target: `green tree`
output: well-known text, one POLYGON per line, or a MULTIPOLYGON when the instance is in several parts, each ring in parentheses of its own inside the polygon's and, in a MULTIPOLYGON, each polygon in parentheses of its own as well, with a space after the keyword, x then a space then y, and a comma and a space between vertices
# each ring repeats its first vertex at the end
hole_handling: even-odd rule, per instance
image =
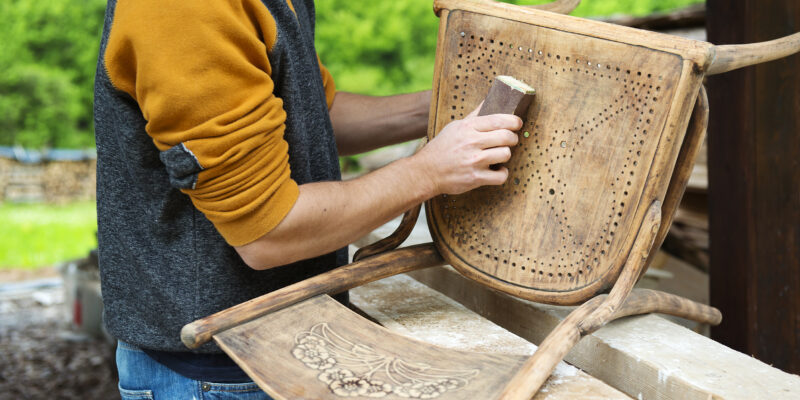
MULTIPOLYGON (((426 89, 431 87, 439 20, 432 11, 432 0, 415 0, 362 2, 347 0, 321 0, 316 2, 317 12, 317 49, 324 64, 331 70, 339 89, 375 95, 393 94, 426 89)), ((704 0, 584 0, 572 15, 588 17, 618 14, 642 15, 697 3, 704 0)), ((515 4, 540 4, 549 2, 549 0, 510 0, 515 4)))
MULTIPOLYGON (((92 117, 93 82, 106 0, 1 0, 0 6, 0 144, 33 147, 88 147, 94 144, 92 117)), ((373 1, 317 0, 317 51, 333 74, 339 89, 370 94, 391 94, 427 89, 431 85, 439 20, 432 12, 432 0, 373 1)), ((622 13, 640 15, 695 3, 703 0, 584 0, 574 14, 580 16, 596 16, 622 13)), ((515 0, 511 3, 533 4, 547 2, 540 0, 515 0)))
POLYGON ((0 145, 20 145, 30 147, 89 147, 94 145, 92 118, 92 87, 105 5, 105 0, 86 0, 78 2, 67 0, 6 0, 0 3, 0 72, 0 134, 0 145))

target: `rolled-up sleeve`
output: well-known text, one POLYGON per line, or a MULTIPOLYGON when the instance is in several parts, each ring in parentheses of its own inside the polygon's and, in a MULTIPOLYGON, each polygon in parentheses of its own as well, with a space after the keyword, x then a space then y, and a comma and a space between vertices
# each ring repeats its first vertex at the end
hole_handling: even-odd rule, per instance
MULTIPOLYGON (((243 3, 212 1, 139 0, 118 3, 104 62, 112 81, 117 88, 131 95, 138 104, 147 123, 145 129, 159 150, 172 185, 188 195, 197 209, 204 213, 230 245, 243 245, 261 237, 275 227, 293 207, 299 193, 298 185, 290 177, 288 145, 284 138, 286 116, 282 100, 274 95, 268 53, 275 40, 275 23, 261 2, 243 3)), ((329 107, 333 100, 334 86, 328 70, 322 67, 329 107)))

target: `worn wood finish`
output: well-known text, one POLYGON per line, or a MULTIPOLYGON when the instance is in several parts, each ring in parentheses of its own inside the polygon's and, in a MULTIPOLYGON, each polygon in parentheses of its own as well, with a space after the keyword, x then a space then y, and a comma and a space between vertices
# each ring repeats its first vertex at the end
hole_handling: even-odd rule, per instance
POLYGON ((432 244, 423 244, 396 250, 344 266, 253 299, 186 325, 181 329, 181 339, 188 348, 196 348, 210 340, 212 336, 238 325, 242 324, 300 301, 322 294, 335 294, 363 284, 389 276, 442 264, 442 259, 432 244))
MULTIPOLYGON (((634 398, 688 400, 728 399, 733 400, 764 400, 800 398, 800 377, 788 374, 655 315, 647 315, 617 320, 591 334, 585 335, 565 357, 567 361, 634 398)), ((514 333, 539 345, 575 308, 532 303, 488 288, 464 277, 451 267, 445 266, 410 272, 410 276, 514 333)), ((622 306, 637 301, 639 289, 635 289, 622 306)), ((675 301, 673 297, 664 297, 657 302, 660 306, 667 302, 675 301)), ((699 312, 696 319, 710 318, 699 312)))
MULTIPOLYGON (((530 356, 536 349, 535 345, 480 316, 446 296, 405 275, 398 275, 355 288, 350 291, 350 303, 391 331, 422 341, 428 344, 456 350, 530 356)), ((631 398, 562 361, 533 400, 615 399, 620 400, 631 398)))
MULTIPOLYGON (((719 307, 726 317, 719 327, 712 329, 712 337, 722 343, 789 372, 800 374, 800 134, 800 56, 796 56, 712 78, 708 82, 712 110, 708 144, 710 235, 710 286, 711 304, 719 307)), ((745 0, 736 2, 709 0, 708 36, 710 40, 723 44, 765 40, 800 31, 800 2, 792 0, 768 1, 745 0)))
MULTIPOLYGON (((492 85, 479 111, 480 116, 500 113, 516 115, 520 118, 524 118, 531 103, 534 95, 533 90, 529 91, 510 86, 501 79, 496 79, 492 85)), ((406 239, 413 229, 417 221, 421 208, 421 204, 412 208, 404 214, 401 222, 397 229, 390 235, 374 243, 359 249, 353 256, 353 261, 358 261, 365 258, 391 250, 397 247, 406 239)), ((424 140, 419 147, 424 145, 424 140)))
MULTIPOLYGON (((705 42, 688 39, 666 34, 648 31, 591 20, 548 12, 543 12, 533 8, 521 7, 509 4, 469 0, 434 0, 434 10, 443 22, 447 20, 440 14, 444 11, 451 13, 456 10, 521 22, 544 28, 579 33, 587 37, 600 39, 672 53, 678 52, 683 54, 685 58, 694 62, 703 70, 710 62, 713 56, 713 45, 705 42)), ((531 36, 528 32, 522 38, 531 36)))
POLYGON ((324 398, 361 397, 463 399, 491 399, 524 361, 525 357, 516 355, 477 353, 445 349, 393 333, 362 318, 327 296, 319 296, 274 313, 266 317, 236 327, 216 335, 215 340, 245 371, 265 391, 275 399, 320 399, 324 398))
MULTIPOLYGON (((453 6, 448 15, 442 41, 444 61, 434 83, 439 95, 435 100, 437 120, 428 133, 432 137, 448 122, 462 117, 479 103, 492 78, 498 75, 512 75, 537 89, 536 100, 528 112, 519 145, 514 148, 511 161, 506 163, 511 175, 503 186, 482 188, 457 196, 439 196, 427 202, 428 219, 435 242, 447 261, 466 275, 492 287, 535 301, 563 304, 578 303, 610 286, 618 276, 650 201, 664 197, 701 79, 694 61, 697 46, 671 53, 646 47, 637 47, 593 35, 584 25, 572 26, 573 18, 526 10, 510 15, 505 5, 442 1, 435 4, 453 6), (557 20, 561 22, 556 30, 539 21, 557 20), (537 23, 528 21, 535 15, 537 23)), ((653 48, 663 43, 653 39, 653 48)))
POLYGON ((499 399, 508 400, 528 399, 536 393, 555 367, 584 334, 583 326, 588 334, 607 323, 629 294, 641 271, 645 269, 645 263, 659 227, 661 215, 661 204, 656 200, 650 207, 644 222, 638 230, 636 239, 625 269, 609 295, 596 297, 588 301, 574 311, 548 335, 537 351, 525 364, 508 384, 499 399))
POLYGON ((353 261, 356 262, 368 257, 388 251, 396 248, 406 240, 413 229, 420 214, 421 204, 413 207, 404 214, 400 224, 392 234, 374 243, 359 249, 353 256, 353 261))
MULTIPOLYGON (((662 222, 655 240, 654 248, 660 248, 666 237, 684 194, 693 171, 693 167, 699 151, 702 147, 706 135, 709 115, 709 110, 707 94, 705 88, 701 87, 691 118, 689 127, 683 141, 664 200, 662 207, 662 222)), ((652 252, 648 261, 648 266, 657 253, 652 252)))
MULTIPOLYGON (((530 300, 558 304, 579 303, 614 285, 609 296, 592 299, 554 332, 508 387, 507 398, 529 398, 583 333, 597 329, 616 317, 651 310, 666 309, 707 322, 719 322, 718 311, 646 291, 624 302, 645 265, 660 224, 670 224, 674 210, 659 211, 665 198, 674 203, 684 185, 684 164, 675 169, 676 162, 689 163, 707 111, 702 95, 699 107, 694 107, 704 74, 714 60, 716 48, 711 44, 575 18, 538 10, 482 1, 436 0, 434 7, 441 19, 428 138, 433 138, 442 127, 475 107, 491 81, 498 75, 512 75, 538 88, 537 102, 527 112, 520 145, 515 147, 509 164, 510 178, 503 186, 481 188, 459 196, 440 196, 427 202, 429 227, 440 255, 463 274, 487 286, 530 300), (683 146, 693 107, 697 112, 688 143, 683 146)), ((253 319, 319 293, 334 293, 380 277, 433 265, 442 261, 435 249, 429 245, 377 255, 198 321, 184 328, 184 342, 192 348, 214 336, 252 376, 269 373, 254 355, 259 326, 270 324, 271 318, 253 319)), ((368 395, 390 390, 399 395, 422 394, 420 390, 463 391, 479 371, 467 373, 450 366, 429 368, 418 364, 402 364, 394 357, 386 366, 387 381, 377 382, 369 371, 350 376, 341 372, 316 375, 334 395, 368 395), (392 378, 393 371, 403 375, 402 379, 392 378), (453 377, 431 372, 445 371, 453 377)), ((399 352, 375 353, 377 341, 363 346, 335 334, 326 323, 295 334, 292 353, 308 368, 320 370, 335 366, 337 360, 325 351, 335 348, 340 361, 364 356, 380 361, 399 352)), ((306 396, 305 389, 284 382, 285 376, 275 374, 262 382, 266 389, 306 396)), ((760 46, 749 46, 744 60, 720 58, 716 68, 728 63, 733 68, 767 57, 760 46)), ((349 323, 339 329, 356 338, 357 327, 349 323)), ((786 47, 765 44, 778 55, 786 53, 786 47)), ((479 399, 494 392, 484 390, 470 395, 479 399)), ((440 349, 427 349, 439 361, 440 349)), ((275 314, 294 315, 286 309, 275 314)))
POLYGON ((707 323, 719 323, 721 315, 716 309, 684 299, 665 301, 668 295, 650 291, 638 292, 626 306, 626 301, 635 283, 643 271, 661 223, 661 204, 656 200, 650 207, 643 223, 639 230, 630 255, 623 271, 609 295, 598 296, 588 301, 574 311, 548 335, 537 351, 525 364, 508 384, 499 399, 508 400, 530 399, 550 375, 555 367, 582 337, 595 331, 614 319, 639 313, 658 311, 662 308, 683 317, 696 318, 707 323))
MULTIPOLYGON (((512 87, 501 79, 495 79, 477 115, 504 114, 513 114, 519 117, 524 118, 532 101, 534 94, 533 90, 522 90, 517 87, 512 87)), ((353 256, 353 261, 358 261, 365 258, 391 250, 397 247, 406 239, 413 229, 417 221, 421 208, 421 204, 414 207, 405 213, 399 226, 392 234, 374 243, 359 249, 353 256)), ((420 146, 424 145, 424 141, 420 146)))
POLYGON ((714 61, 707 71, 707 75, 714 75, 745 67, 763 63, 786 57, 794 54, 800 52, 800 32, 789 36, 765 42, 739 45, 727 45, 717 46, 714 61))
POLYGON ((594 332, 614 320, 629 316, 653 313, 662 313, 714 325, 719 323, 722 317, 718 310, 671 294, 647 289, 635 289, 624 300, 613 313, 599 316, 603 307, 608 306, 610 298, 606 295, 600 295, 586 302, 574 311, 555 328, 544 340, 537 351, 519 371, 513 380, 508 383, 500 399, 529 399, 549 377, 557 363, 563 359, 581 338, 594 332))

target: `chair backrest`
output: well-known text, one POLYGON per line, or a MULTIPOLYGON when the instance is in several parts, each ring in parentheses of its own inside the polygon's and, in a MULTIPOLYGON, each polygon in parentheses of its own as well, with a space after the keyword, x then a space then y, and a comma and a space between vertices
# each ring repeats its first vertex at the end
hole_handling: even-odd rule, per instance
MULTIPOLYGON (((534 301, 558 304, 578 303, 609 287, 617 279, 647 210, 654 200, 664 200, 705 70, 711 63, 715 48, 711 44, 532 9, 482 1, 439 0, 434 3, 441 18, 429 139, 433 137, 449 122, 463 117, 479 103, 496 75, 511 75, 534 87, 537 91, 509 163, 510 179, 501 187, 484 187, 461 195, 436 197, 426 204, 430 231, 444 259, 467 276, 489 286, 534 301)), ((672 211, 665 212, 664 219, 671 219, 672 211)))

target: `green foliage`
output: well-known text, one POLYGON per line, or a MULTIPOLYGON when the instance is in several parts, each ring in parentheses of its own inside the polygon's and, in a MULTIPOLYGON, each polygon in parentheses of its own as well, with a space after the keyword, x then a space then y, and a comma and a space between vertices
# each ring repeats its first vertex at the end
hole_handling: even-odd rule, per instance
MULTIPOLYGON (((598 0, 583 0, 579 6, 572 14, 576 16, 587 17, 608 16, 620 14, 639 16, 647 15, 656 12, 662 12, 698 3, 703 3, 705 0, 598 0)), ((518 4, 535 4, 546 3, 547 1, 528 2, 519 0, 518 4)))
MULTIPOLYGON (((362 2, 347 0, 325 0, 317 2, 317 49, 321 59, 334 76, 338 89, 376 95, 394 94, 427 89, 431 87, 439 20, 432 12, 432 0, 413 0, 362 2)), ((616 14, 643 15, 658 11, 663 11, 700 2, 704 0, 584 0, 572 15, 579 16, 600 16, 616 14)), ((541 4, 550 0, 514 0, 508 2, 518 4, 541 4)))
POLYGON ((317 2, 317 49, 322 60, 334 75, 338 87, 350 91, 374 94, 390 94, 427 89, 431 83, 439 19, 432 13, 432 0, 356 2, 348 0, 325 0, 317 2))
POLYGON ((96 217, 95 202, 82 202, 61 206, 34 204, 16 204, 0 203, 0 269, 15 268, 34 268, 84 256, 97 245, 95 234, 96 230, 96 217))
MULTIPOLYGON (((0 145, 20 145, 28 147, 84 147, 93 145, 92 110, 93 80, 105 5, 105 0, 2 0, 0 4, 0 135, 0 145)), ((432 0, 373 1, 317 0, 317 48, 321 58, 331 71, 340 90, 380 95, 400 93, 426 89, 431 85, 438 27, 438 20, 432 11, 432 0)), ((585 0, 574 14, 580 16, 596 16, 622 13, 640 15, 695 3, 703 0, 585 0)), ((513 3, 527 4, 542 3, 547 0, 514 0, 513 3)))
POLYGON ((94 145, 92 122, 92 87, 105 5, 105 0, 85 0, 78 2, 67 0, 6 0, 0 3, 0 72, 0 133, 0 145, 20 145, 28 147, 89 147, 94 145))
MULTIPOLYGON (((47 146, 64 147, 66 140, 75 140, 78 136, 76 130, 81 111, 80 104, 80 90, 63 70, 35 64, 31 65, 13 65, 0 80, 0 93, 9 93, 0 98, 0 107, 3 111, 3 116, 0 120, 0 140, 4 144, 23 144, 28 147, 43 147, 47 146)), ((92 144, 84 142, 76 144, 92 144)))

